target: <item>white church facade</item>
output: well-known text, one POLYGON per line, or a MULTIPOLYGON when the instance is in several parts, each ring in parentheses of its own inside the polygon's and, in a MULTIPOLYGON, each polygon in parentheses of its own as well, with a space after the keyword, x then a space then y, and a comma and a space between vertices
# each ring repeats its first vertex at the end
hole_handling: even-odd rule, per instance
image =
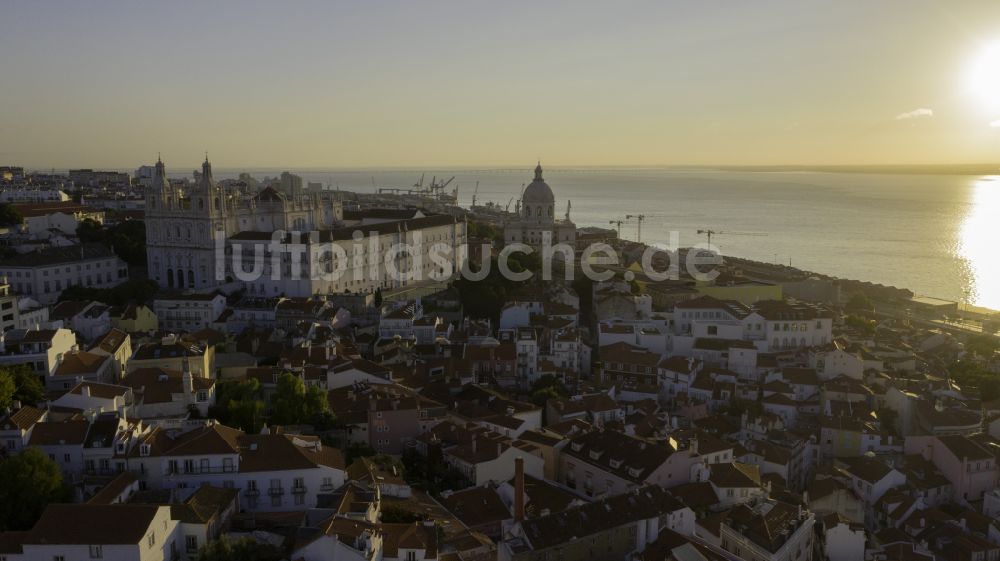
POLYGON ((206 160, 195 185, 174 185, 167 179, 163 161, 157 162, 152 183, 146 188, 146 227, 148 272, 163 290, 206 291, 226 285, 241 285, 251 294, 263 296, 307 296, 348 292, 356 293, 396 288, 424 281, 431 270, 458 270, 465 264, 466 223, 448 215, 425 215, 419 211, 354 213, 345 220, 342 204, 331 191, 300 189, 301 181, 282 181, 280 188, 272 185, 257 191, 240 182, 222 186, 213 179, 211 164, 206 160), (443 257, 450 267, 442 267, 430 257, 431 248, 450 248, 443 257), (402 253, 392 250, 397 243, 411 243, 410 251, 402 253))
POLYGON ((504 224, 504 239, 506 244, 521 243, 537 248, 541 247, 546 232, 550 235, 551 244, 564 243, 572 247, 575 245, 576 233, 576 226, 570 219, 569 203, 563 220, 556 220, 555 215, 555 198, 552 190, 544 180, 540 162, 535 169, 534 179, 525 189, 517 205, 516 218, 504 224))

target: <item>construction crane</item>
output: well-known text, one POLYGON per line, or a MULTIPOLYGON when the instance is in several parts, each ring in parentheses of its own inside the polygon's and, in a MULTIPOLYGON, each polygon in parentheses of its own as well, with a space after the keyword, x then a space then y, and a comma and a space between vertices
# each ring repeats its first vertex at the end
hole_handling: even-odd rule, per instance
POLYGON ((617 230, 618 238, 621 239, 621 227, 625 222, 626 221, 620 219, 618 220, 613 220, 609 221, 609 224, 615 225, 617 226, 617 230))
POLYGON ((505 212, 509 212, 509 208, 512 203, 513 203, 514 199, 514 197, 512 197, 507 204, 505 208, 505 212))
POLYGON ((641 244, 641 238, 642 222, 647 217, 643 214, 634 215, 630 214, 625 216, 625 220, 630 220, 634 219, 636 221, 637 229, 637 242, 641 244))
POLYGON ((696 233, 707 235, 707 243, 710 247, 712 236, 723 235, 746 236, 767 236, 767 233, 755 232, 745 232, 723 231, 718 231, 710 229, 699 229, 696 233))
POLYGON ((476 206, 478 191, 479 186, 479 182, 477 180, 475 190, 472 199, 472 203, 471 207, 473 208, 476 206))

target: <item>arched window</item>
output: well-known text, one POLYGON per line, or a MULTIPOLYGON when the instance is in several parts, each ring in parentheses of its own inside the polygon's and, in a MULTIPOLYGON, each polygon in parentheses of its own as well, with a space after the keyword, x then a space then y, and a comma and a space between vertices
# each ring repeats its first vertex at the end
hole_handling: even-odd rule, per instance
POLYGON ((151 208, 155 209, 156 205, 156 201, 155 198, 151 198, 149 201, 150 205, 150 209, 151 208))
POLYGON ((220 200, 217 196, 215 199, 214 197, 214 210, 219 210, 220 206, 220 200))
POLYGON ((194 287, 195 283, 193 270, 188 270, 188 286, 193 287, 194 287))
POLYGON ((184 277, 183 270, 178 268, 177 273, 177 284, 178 288, 183 288, 184 286, 184 277))
POLYGON ((181 237, 181 233, 180 228, 181 227, 177 226, 175 228, 175 234, 177 238, 179 238, 181 237))
POLYGON ((531 212, 530 207, 525 206, 526 217, 530 217, 531 216, 531 212))
POLYGON ((169 289, 174 287, 174 276, 173 269, 167 269, 167 279, 169 289))
POLYGON ((548 216, 551 217, 553 216, 553 209, 550 205, 550 207, 548 207, 548 216))
POLYGON ((198 200, 198 204, 199 210, 203 209, 204 207, 204 203, 203 199, 199 198, 198 200))

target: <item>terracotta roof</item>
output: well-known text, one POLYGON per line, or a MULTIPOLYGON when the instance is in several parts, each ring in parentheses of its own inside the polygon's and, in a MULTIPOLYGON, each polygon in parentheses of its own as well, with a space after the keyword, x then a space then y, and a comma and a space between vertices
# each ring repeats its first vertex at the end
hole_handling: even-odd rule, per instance
POLYGON ((267 435, 242 435, 238 439, 241 456, 239 468, 240 473, 264 471, 307 469, 323 466, 341 470, 346 470, 346 464, 343 456, 337 448, 322 445, 318 437, 280 434, 269 434, 267 435))
POLYGON ((759 487, 761 483, 759 466, 757 466, 735 462, 727 463, 710 464, 710 474, 709 481, 717 487, 728 488, 742 488, 759 487))
POLYGON ((613 431, 595 431, 573 437, 568 445, 563 448, 563 453, 586 463, 595 465, 628 481, 641 482, 656 469, 665 463, 674 452, 672 448, 662 444, 650 443, 613 431))
MULTIPOLYGON (((150 368, 140 368, 131 372, 122 380, 122 384, 130 387, 136 396, 136 400, 144 404, 168 403, 172 401, 172 395, 186 393, 184 388, 183 373, 179 371, 157 367, 150 368)), ((215 384, 215 380, 192 375, 192 385, 195 392, 212 388, 215 384)))
POLYGON ((547 549, 595 534, 606 531, 610 525, 621 526, 640 520, 652 518, 686 508, 683 504, 663 488, 655 485, 647 485, 639 489, 534 519, 529 519, 521 522, 522 528, 531 548, 536 551, 547 549))
POLYGON ((446 508, 468 527, 475 527, 513 518, 510 512, 493 487, 485 486, 483 487, 475 487, 455 492, 441 499, 441 503, 446 508))
POLYGON ((770 552, 777 552, 787 539, 783 532, 792 527, 798 528, 800 524, 799 515, 799 507, 778 501, 771 500, 766 503, 761 503, 756 509, 745 505, 739 505, 729 511, 728 516, 722 521, 728 526, 770 552))
POLYGON ((112 399, 126 395, 132 389, 126 386, 94 382, 83 381, 78 383, 71 389, 67 393, 79 395, 83 395, 84 389, 89 390, 91 396, 103 399, 112 399))
POLYGON ((0 419, 0 426, 5 430, 15 427, 21 430, 26 430, 34 425, 45 415, 45 411, 31 406, 23 406, 19 409, 11 413, 2 419, 0 419))
POLYGON ((139 544, 145 537, 160 507, 153 505, 118 504, 110 505, 71 504, 50 504, 31 530, 27 532, 23 543, 45 545, 120 545, 139 544))
POLYGON ((875 483, 882 480, 891 473, 894 469, 882 461, 874 458, 861 457, 841 460, 848 465, 847 471, 849 474, 869 483, 875 483))
POLYGON ((19 255, 3 260, 0 265, 7 267, 27 267, 31 268, 70 263, 76 263, 101 259, 118 258, 110 249, 102 244, 94 243, 88 243, 81 246, 51 247, 19 255))
POLYGON ((975 441, 967 437, 960 435, 949 435, 945 436, 939 436, 938 439, 949 451, 959 459, 974 460, 987 460, 993 457, 992 453, 975 441))
POLYGON ((99 355, 85 351, 78 351, 70 351, 64 354, 62 360, 54 372, 54 376, 75 376, 93 374, 99 372, 103 365, 111 358, 105 355, 99 355))
POLYGON ((383 553, 385 557, 398 557, 399 549, 425 549, 424 557, 428 559, 436 559, 438 547, 437 540, 437 529, 432 521, 426 525, 422 522, 415 522, 411 524, 381 524, 383 535, 383 553))
POLYGON ((126 340, 130 336, 125 332, 115 327, 103 336, 92 346, 91 351, 98 349, 109 354, 112 354, 116 352, 126 340))
POLYGON ((83 445, 91 424, 86 420, 68 420, 59 422, 50 421, 36 423, 32 432, 29 444, 33 446, 56 445, 83 445))
POLYGON ((104 486, 87 501, 87 504, 105 505, 110 504, 127 489, 138 480, 136 476, 130 472, 122 472, 104 486))

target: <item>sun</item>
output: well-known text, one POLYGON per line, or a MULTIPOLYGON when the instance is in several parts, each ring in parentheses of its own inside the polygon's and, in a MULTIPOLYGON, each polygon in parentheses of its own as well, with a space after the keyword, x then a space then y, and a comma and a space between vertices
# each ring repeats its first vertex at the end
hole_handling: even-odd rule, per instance
POLYGON ((968 72, 968 86, 971 93, 979 99, 989 111, 1000 111, 1000 42, 992 42, 983 46, 971 63, 968 72))

